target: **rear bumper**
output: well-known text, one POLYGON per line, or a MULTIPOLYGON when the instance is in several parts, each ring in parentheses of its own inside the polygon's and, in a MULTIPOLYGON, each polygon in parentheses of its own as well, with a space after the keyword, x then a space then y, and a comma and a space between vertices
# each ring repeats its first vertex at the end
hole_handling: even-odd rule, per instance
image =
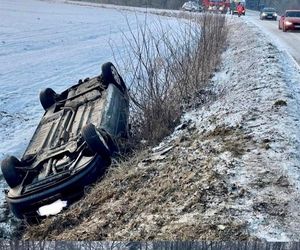
POLYGON ((261 16, 261 19, 266 20, 277 20, 277 17, 275 16, 261 16))
MULTIPOLYGON (((238 11, 236 10, 231 10, 231 11, 233 15, 236 14, 238 15, 238 11)), ((240 14, 245 15, 246 11, 244 11, 240 14)))
POLYGON ((80 171, 70 176, 58 184, 52 187, 43 189, 37 192, 33 193, 29 195, 22 195, 15 197, 9 197, 9 194, 6 194, 6 199, 11 210, 16 217, 22 219, 32 217, 38 217, 37 211, 39 207, 52 203, 58 199, 67 200, 68 203, 74 199, 74 197, 78 196, 82 194, 85 186, 90 184, 96 180, 99 177, 104 174, 105 170, 108 165, 102 160, 100 156, 96 156, 91 162, 80 171))

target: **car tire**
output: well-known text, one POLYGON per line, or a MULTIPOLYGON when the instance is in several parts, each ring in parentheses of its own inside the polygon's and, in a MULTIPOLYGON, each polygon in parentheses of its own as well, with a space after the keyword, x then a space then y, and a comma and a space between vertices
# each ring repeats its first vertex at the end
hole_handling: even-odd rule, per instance
POLYGON ((52 89, 50 88, 46 88, 40 92, 40 102, 44 109, 44 110, 48 110, 55 102, 56 96, 57 96, 56 92, 52 89))
POLYGON ((107 145, 110 151, 111 156, 114 152, 115 153, 119 152, 119 148, 118 148, 117 144, 110 135, 111 134, 107 133, 104 129, 99 129, 100 133, 104 138, 107 145))
POLYGON ((284 24, 282 30, 283 28, 283 32, 287 32, 287 28, 286 30, 285 26, 284 24))
POLYGON ((125 92, 126 88, 126 86, 122 78, 115 67, 111 62, 108 62, 102 65, 102 74, 104 82, 105 85, 108 86, 108 84, 112 83, 113 84, 117 87, 123 92, 125 92))
POLYGON ((2 161, 1 166, 1 168, 3 176, 7 183, 10 188, 13 188, 21 184, 23 177, 22 172, 16 167, 21 167, 22 165, 20 161, 15 157, 14 156, 10 156, 8 157, 2 161))
POLYGON ((83 138, 87 144, 89 149, 94 153, 96 153, 101 156, 101 158, 105 160, 107 162, 111 163, 111 155, 109 147, 106 142, 103 135, 100 132, 94 125, 90 123, 84 127, 83 128, 81 132, 83 137, 83 138))

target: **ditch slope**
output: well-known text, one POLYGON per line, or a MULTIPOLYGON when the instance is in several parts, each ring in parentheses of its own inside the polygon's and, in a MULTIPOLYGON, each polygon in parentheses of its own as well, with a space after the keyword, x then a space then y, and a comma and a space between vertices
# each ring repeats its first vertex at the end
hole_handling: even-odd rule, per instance
POLYGON ((277 240, 300 240, 299 193, 299 91, 300 75, 299 70, 285 53, 279 50, 254 25, 245 23, 240 18, 227 18, 230 29, 227 50, 222 54, 223 61, 206 90, 199 91, 200 100, 195 100, 195 107, 184 114, 181 125, 157 147, 144 151, 126 162, 111 168, 106 177, 89 190, 85 198, 61 214, 47 219, 40 225, 26 228, 22 239, 57 240, 240 240, 256 239, 277 240))

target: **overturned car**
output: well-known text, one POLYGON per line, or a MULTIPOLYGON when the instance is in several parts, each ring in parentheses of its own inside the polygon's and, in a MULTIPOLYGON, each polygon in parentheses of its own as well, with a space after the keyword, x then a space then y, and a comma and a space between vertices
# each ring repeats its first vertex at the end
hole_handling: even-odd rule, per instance
POLYGON ((127 89, 123 80, 112 63, 104 63, 102 67, 102 72, 99 76, 81 81, 59 94, 48 88, 40 93, 40 100, 45 112, 23 156, 20 160, 13 156, 8 157, 2 161, 1 167, 3 175, 9 187, 6 193, 6 199, 12 212, 16 217, 30 221, 40 218, 39 208, 58 200, 66 200, 70 202, 82 195, 85 187, 93 182, 104 173, 106 168, 111 164, 111 158, 118 150, 118 140, 127 137, 128 129, 129 102, 127 89))

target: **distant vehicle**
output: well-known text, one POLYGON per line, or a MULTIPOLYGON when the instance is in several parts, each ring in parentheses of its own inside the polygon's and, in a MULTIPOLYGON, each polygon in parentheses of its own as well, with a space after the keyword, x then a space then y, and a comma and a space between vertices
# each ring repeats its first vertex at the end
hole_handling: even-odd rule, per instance
POLYGON ((230 1, 228 0, 203 0, 203 5, 206 11, 216 13, 220 13, 224 14, 228 12, 230 5, 230 1))
POLYGON ((270 8, 266 7, 262 9, 261 8, 260 15, 260 19, 263 20, 265 19, 270 20, 277 20, 277 13, 275 9, 274 8, 270 8))
POLYGON ((11 210, 16 217, 30 221, 40 217, 37 211, 41 207, 50 204, 59 199, 69 201, 82 194, 85 186, 90 184, 103 174, 111 162, 111 158, 118 150, 117 139, 127 138, 129 107, 127 89, 123 80, 112 63, 102 64, 102 74, 96 77, 82 81, 59 94, 55 93, 50 87, 40 93, 40 100, 45 112, 21 160, 13 156, 8 157, 2 161, 1 167, 4 178, 10 188, 6 194, 6 199, 11 210))
POLYGON ((197 2, 191 1, 187 1, 189 2, 185 2, 182 7, 182 10, 193 12, 201 12, 203 10, 202 6, 200 6, 197 2))
POLYGON ((243 7, 243 11, 242 9, 241 15, 245 15, 246 13, 246 7, 245 2, 233 1, 231 1, 230 6, 230 11, 232 15, 238 14, 238 9, 237 9, 239 2, 243 7))
POLYGON ((281 16, 279 20, 278 28, 283 30, 283 32, 285 32, 289 30, 300 30, 300 10, 286 10, 284 15, 281 16))

